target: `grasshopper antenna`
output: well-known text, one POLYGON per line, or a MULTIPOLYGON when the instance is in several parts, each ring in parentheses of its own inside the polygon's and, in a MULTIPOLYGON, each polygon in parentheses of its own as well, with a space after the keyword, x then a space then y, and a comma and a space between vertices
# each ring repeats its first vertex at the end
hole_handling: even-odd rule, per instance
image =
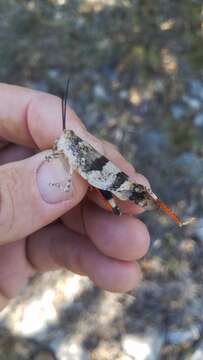
POLYGON ((68 79, 66 85, 65 92, 62 98, 62 121, 63 131, 66 130, 66 119, 67 103, 68 95, 69 91, 70 79, 68 79))

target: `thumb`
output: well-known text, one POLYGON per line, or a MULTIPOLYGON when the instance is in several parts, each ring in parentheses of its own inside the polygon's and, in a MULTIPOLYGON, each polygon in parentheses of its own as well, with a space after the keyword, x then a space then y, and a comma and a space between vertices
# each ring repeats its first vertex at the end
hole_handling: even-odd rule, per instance
POLYGON ((78 204, 84 196, 87 190, 87 185, 83 179, 77 174, 70 174, 70 169, 68 162, 64 165, 61 159, 53 159, 48 162, 44 160, 48 152, 43 152, 21 161, 9 163, 0 167, 0 243, 14 241, 27 236, 42 227, 52 222, 78 204), (64 185, 70 182, 70 187, 68 192, 64 192, 60 186, 55 186, 52 184, 64 185))

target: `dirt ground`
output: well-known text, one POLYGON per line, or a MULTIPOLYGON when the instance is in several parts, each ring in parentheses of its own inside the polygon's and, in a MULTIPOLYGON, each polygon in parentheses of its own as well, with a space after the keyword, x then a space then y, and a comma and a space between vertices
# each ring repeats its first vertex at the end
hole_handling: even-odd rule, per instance
POLYGON ((14 83, 62 96, 67 77, 71 78, 71 104, 91 132, 114 143, 131 163, 150 180, 153 190, 163 198, 181 218, 196 217, 195 225, 180 229, 159 212, 149 212, 141 216, 149 227, 151 235, 151 247, 149 253, 142 261, 143 283, 133 296, 107 293, 95 287, 87 279, 62 271, 36 276, 27 287, 0 316, 0 360, 70 360, 150 360, 203 359, 203 214, 203 147, 202 143, 203 129, 203 6, 201 0, 158 1, 136 0, 32 0, 28 1, 2 0, 0 4, 0 78, 2 82, 14 83))

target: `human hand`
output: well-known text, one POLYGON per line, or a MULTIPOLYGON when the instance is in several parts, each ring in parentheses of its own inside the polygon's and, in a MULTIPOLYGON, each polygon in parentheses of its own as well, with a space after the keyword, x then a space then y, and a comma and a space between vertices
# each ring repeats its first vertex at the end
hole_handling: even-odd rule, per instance
MULTIPOLYGON (((70 175, 61 164, 60 158, 45 162, 45 158, 55 139, 60 136, 62 130, 61 111, 61 100, 55 96, 15 86, 0 84, 0 142, 1 146, 0 155, 0 301, 0 309, 7 305, 9 299, 15 297, 20 290, 35 273, 53 270, 64 267, 76 273, 87 276, 98 286, 110 291, 121 292, 130 291, 138 285, 141 275, 137 260, 145 254, 149 245, 149 236, 146 226, 138 219, 125 215, 118 217, 103 209, 97 194, 93 191, 87 194, 88 185, 76 172, 72 176, 72 183, 70 191, 66 193, 55 187, 50 186, 51 182, 65 182, 70 175)), ((77 134, 85 139, 108 158, 139 183, 149 186, 147 180, 141 175, 135 172, 132 166, 121 156, 113 145, 97 139, 88 133, 84 126, 73 111, 68 107, 67 114, 67 126, 73 129, 77 134)), ((143 210, 133 204, 120 202, 119 206, 128 214, 137 214, 143 210)))

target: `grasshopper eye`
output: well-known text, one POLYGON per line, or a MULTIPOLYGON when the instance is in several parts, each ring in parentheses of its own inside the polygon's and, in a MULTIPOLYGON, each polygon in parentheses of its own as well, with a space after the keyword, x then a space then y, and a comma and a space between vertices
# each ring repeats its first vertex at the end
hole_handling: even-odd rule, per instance
POLYGON ((139 198, 141 200, 145 198, 146 196, 145 190, 144 186, 140 184, 134 183, 132 188, 131 191, 131 196, 130 200, 137 200, 139 198))
POLYGON ((138 193, 141 193, 145 191, 145 189, 143 185, 139 184, 135 184, 133 190, 134 191, 138 193))
POLYGON ((142 202, 146 199, 146 196, 143 190, 141 192, 140 188, 138 191, 134 190, 132 192, 129 198, 129 200, 133 201, 137 204, 141 203, 142 202))

